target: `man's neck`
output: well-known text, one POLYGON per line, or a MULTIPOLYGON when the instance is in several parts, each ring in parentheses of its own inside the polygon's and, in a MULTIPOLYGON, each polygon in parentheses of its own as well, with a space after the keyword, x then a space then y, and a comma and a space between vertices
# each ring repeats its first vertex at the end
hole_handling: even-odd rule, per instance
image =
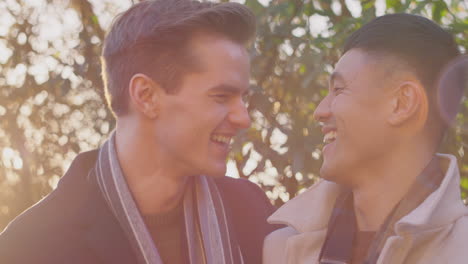
POLYGON ((164 155, 158 152, 156 146, 152 146, 148 140, 141 140, 151 138, 139 133, 138 129, 121 131, 117 128, 115 140, 119 162, 130 190, 141 213, 147 215, 159 214, 167 212, 176 207, 182 200, 188 178, 180 176, 177 172, 175 166, 171 166, 162 159, 164 155))
POLYGON ((364 231, 377 231, 394 208, 404 197, 408 193, 416 178, 430 162, 434 154, 431 150, 414 150, 408 149, 391 154, 383 163, 373 167, 372 170, 368 170, 365 177, 360 177, 363 181, 353 187, 353 192, 355 212, 359 230, 364 231))

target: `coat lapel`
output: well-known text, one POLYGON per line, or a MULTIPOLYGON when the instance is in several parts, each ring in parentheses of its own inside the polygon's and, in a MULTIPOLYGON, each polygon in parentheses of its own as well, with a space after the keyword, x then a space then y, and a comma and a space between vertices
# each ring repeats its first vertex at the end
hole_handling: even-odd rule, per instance
POLYGON ((318 263, 321 248, 326 235, 326 229, 321 230, 303 233, 298 234, 291 237, 287 240, 286 247, 286 251, 288 262, 289 264, 306 263, 314 264, 318 263))
POLYGON ((133 254, 132 249, 120 227, 113 216, 107 214, 101 213, 98 217, 94 217, 94 223, 91 224, 87 230, 85 238, 88 245, 101 260, 104 263, 136 263, 136 259, 133 254))
POLYGON ((318 263, 318 259, 322 245, 326 235, 328 221, 332 211, 335 202, 342 189, 342 188, 335 184, 324 180, 322 180, 313 186, 300 195, 289 201, 268 218, 268 222, 274 224, 285 224, 294 229, 295 233, 287 239, 285 252, 288 263, 309 263, 314 264, 318 263))

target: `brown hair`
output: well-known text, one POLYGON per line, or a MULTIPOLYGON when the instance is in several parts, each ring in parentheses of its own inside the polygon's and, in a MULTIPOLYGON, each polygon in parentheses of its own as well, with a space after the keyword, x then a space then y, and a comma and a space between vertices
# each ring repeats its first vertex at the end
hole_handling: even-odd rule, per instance
POLYGON ((218 34, 242 45, 247 45, 255 35, 255 18, 252 12, 246 7, 237 3, 215 3, 185 0, 151 0, 138 3, 116 17, 105 39, 102 54, 102 72, 105 88, 107 103, 116 116, 124 115, 128 110, 128 85, 132 77, 138 73, 144 73, 160 84, 169 93, 175 93, 184 74, 198 70, 195 60, 187 47, 193 34, 200 31, 218 34))

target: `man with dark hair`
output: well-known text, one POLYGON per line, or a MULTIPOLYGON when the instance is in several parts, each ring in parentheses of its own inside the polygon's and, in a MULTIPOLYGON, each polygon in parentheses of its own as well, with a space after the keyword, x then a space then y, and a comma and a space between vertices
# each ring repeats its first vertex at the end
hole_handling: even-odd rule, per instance
POLYGON ((272 206, 260 188, 246 180, 224 177, 231 138, 241 130, 249 127, 250 121, 242 96, 248 92, 250 63, 247 48, 255 33, 255 17, 245 6, 234 3, 214 3, 184 0, 141 1, 119 16, 113 23, 104 43, 103 52, 103 74, 108 102, 117 120, 116 129, 99 150, 83 153, 78 156, 53 192, 13 221, 0 236, 0 263, 42 263, 46 264, 63 263, 136 263, 155 264, 200 263, 217 264, 260 263, 263 238, 274 228, 265 221, 273 211, 272 206))
POLYGON ((329 79, 329 94, 321 101, 313 116, 321 124, 324 135, 323 162, 320 173, 323 179, 302 194, 288 202, 268 219, 270 223, 281 223, 289 226, 276 231, 266 238, 264 249, 264 263, 319 263, 323 264, 342 263, 365 264, 386 263, 425 263, 467 263, 468 252, 465 248, 468 241, 468 211, 461 200, 459 186, 459 172, 455 156, 436 153, 447 125, 440 116, 437 103, 437 78, 446 64, 459 55, 457 45, 451 35, 429 19, 409 14, 392 14, 377 18, 356 31, 347 40, 342 55, 329 79))

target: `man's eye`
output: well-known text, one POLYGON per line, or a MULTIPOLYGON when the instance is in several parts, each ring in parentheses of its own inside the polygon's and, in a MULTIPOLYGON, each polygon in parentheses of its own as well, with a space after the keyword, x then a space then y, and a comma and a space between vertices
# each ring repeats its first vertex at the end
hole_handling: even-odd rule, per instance
POLYGON ((227 94, 214 94, 213 96, 216 100, 220 101, 224 101, 228 99, 229 97, 229 95, 227 94))
POLYGON ((342 87, 334 87, 333 90, 333 92, 335 95, 340 93, 345 89, 342 87))

